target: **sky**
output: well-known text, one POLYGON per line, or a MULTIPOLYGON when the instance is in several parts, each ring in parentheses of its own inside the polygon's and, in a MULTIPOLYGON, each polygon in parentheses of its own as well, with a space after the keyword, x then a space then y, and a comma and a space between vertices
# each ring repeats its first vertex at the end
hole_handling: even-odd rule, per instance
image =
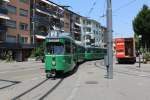
MULTIPOLYGON (((142 8, 144 4, 148 5, 150 8, 150 0, 112 0, 113 22, 113 38, 120 37, 133 37, 134 31, 133 32, 132 22, 134 18, 135 18, 138 13, 142 8)), ((103 15, 106 15, 107 0, 50 0, 61 5, 65 5, 70 6, 69 9, 77 13, 82 15, 83 16, 88 17, 92 19, 94 19, 101 23, 101 25, 106 26, 106 16, 103 17, 103 15)))

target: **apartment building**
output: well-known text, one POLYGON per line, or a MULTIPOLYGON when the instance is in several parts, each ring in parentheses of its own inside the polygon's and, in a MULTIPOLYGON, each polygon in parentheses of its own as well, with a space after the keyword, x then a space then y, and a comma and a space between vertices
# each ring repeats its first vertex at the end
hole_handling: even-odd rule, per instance
POLYGON ((50 32, 50 31, 55 30, 59 31, 59 33, 66 32, 66 33, 70 33, 70 37, 71 35, 75 40, 80 41, 81 39, 81 31, 80 18, 81 16, 69 10, 64 6, 61 6, 53 2, 45 0, 32 0, 31 3, 31 9, 34 9, 31 12, 32 20, 31 24, 32 28, 31 29, 32 37, 34 41, 37 45, 41 43, 50 32))
POLYGON ((81 41, 81 27, 80 20, 81 16, 76 13, 75 13, 71 11, 70 10, 71 18, 70 22, 71 24, 71 33, 73 38, 77 41, 81 41))
POLYGON ((70 11, 69 11, 66 9, 64 9, 64 32, 71 33, 71 15, 70 11))
POLYGON ((30 54, 30 52, 33 47, 30 43, 31 43, 30 34, 30 0, 9 0, 9 2, 5 3, 6 0, 3 0, 1 4, 2 8, 3 9, 7 11, 4 11, 8 18, 4 20, 3 21, 3 22, 5 25, 4 29, 6 29, 3 33, 1 37, 1 45, 0 43, 1 52, 3 52, 5 54, 10 53, 8 54, 18 61, 22 61, 26 59, 30 54))
MULTIPOLYGON (((55 30, 60 31, 58 32, 63 32, 64 30, 64 9, 58 5, 50 1, 44 0, 31 0, 31 5, 30 5, 32 10, 31 11, 31 28, 32 38, 32 42, 36 44, 40 44, 50 32, 50 31, 55 30)), ((65 27, 66 27, 70 28, 66 25, 70 23, 65 19, 66 23, 65 22, 65 27)), ((66 31, 70 31, 66 28, 65 29, 66 31)), ((65 16, 68 17, 66 12, 65 16)))
POLYGON ((8 1, 4 0, 1 0, 0 3, 0 42, 1 44, 4 40, 5 42, 7 28, 5 21, 6 23, 6 20, 10 19, 8 15, 7 16, 8 12, 6 6, 9 1, 7 0, 8 1))
POLYGON ((101 31, 101 26, 99 22, 95 21, 95 20, 84 17, 81 18, 82 30, 82 39, 81 39, 84 46, 90 46, 103 47, 104 37, 102 29, 101 31))

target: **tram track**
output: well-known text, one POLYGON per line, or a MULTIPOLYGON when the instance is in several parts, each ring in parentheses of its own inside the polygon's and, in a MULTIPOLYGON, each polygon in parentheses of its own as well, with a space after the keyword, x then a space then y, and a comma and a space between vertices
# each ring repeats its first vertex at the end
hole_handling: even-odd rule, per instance
MULTIPOLYGON (((46 84, 46 86, 44 85, 48 80, 50 79, 46 79, 36 85, 22 93, 11 99, 12 100, 23 100, 20 98, 27 97, 25 96, 29 95, 30 92, 32 96, 32 94, 31 92, 35 93, 34 92, 36 89, 36 93, 34 94, 33 95, 37 95, 38 96, 38 100, 42 100, 48 96, 50 94, 61 84, 64 79, 65 78, 59 79, 58 83, 57 81, 55 85, 53 85, 53 87, 49 89, 43 94, 42 95, 40 94, 42 96, 39 97, 38 93, 40 90, 38 88, 44 87, 42 86, 43 84, 45 88, 46 87, 50 87, 49 85, 50 85, 52 84, 48 84, 48 86, 46 84)), ((31 99, 25 98, 29 100, 31 99)))
POLYGON ((12 86, 16 85, 22 82, 18 81, 13 81, 0 79, 0 82, 3 82, 1 81, 5 82, 9 82, 11 84, 7 85, 6 85, 2 87, 0 87, 0 90, 11 87, 12 86))
POLYGON ((51 93, 61 84, 64 79, 60 79, 62 80, 58 81, 56 85, 55 85, 47 92, 41 97, 40 96, 39 100, 44 100, 44 98, 45 98, 51 93))
POLYGON ((17 100, 23 96, 30 92, 34 89, 38 87, 47 81, 49 79, 46 79, 44 80, 31 88, 17 96, 12 99, 13 100, 17 100))

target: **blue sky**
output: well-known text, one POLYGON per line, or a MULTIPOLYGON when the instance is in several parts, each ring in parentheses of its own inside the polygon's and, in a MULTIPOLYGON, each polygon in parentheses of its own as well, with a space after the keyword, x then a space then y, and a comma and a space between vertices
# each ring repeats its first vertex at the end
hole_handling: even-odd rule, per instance
MULTIPOLYGON (((134 32, 133 31, 132 25, 132 21, 137 14, 141 9, 144 3, 150 7, 150 0, 112 0, 113 18, 113 31, 114 29, 113 37, 132 37, 134 32)), ((89 17, 98 21, 104 26, 106 26, 106 17, 99 17, 102 16, 104 14, 106 14, 106 1, 108 0, 50 0, 61 5, 67 5, 72 6, 69 9, 76 12, 77 13, 82 15, 85 16, 89 17), (92 11, 89 15, 90 8, 91 9, 94 2, 96 2, 95 6, 94 6, 92 11)))

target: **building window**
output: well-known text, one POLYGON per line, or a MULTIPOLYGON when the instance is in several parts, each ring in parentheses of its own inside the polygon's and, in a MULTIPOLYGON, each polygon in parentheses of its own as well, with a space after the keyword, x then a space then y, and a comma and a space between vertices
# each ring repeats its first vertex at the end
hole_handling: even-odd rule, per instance
POLYGON ((7 26, 11 28, 16 28, 16 21, 8 20, 7 19, 6 24, 7 26))
POLYGON ((16 14, 16 7, 9 5, 7 7, 9 13, 16 14))
POLYGON ((87 25, 91 25, 91 21, 87 21, 87 25))
POLYGON ((87 32, 91 32, 91 28, 87 28, 87 32))
POLYGON ((7 36, 7 42, 12 43, 16 43, 16 36, 7 36))
POLYGON ((20 30, 28 30, 28 24, 22 23, 19 24, 20 30))
POLYGON ((19 14, 20 12, 20 16, 24 16, 27 17, 28 15, 28 10, 20 9, 19 14))
POLYGON ((84 19, 83 22, 84 26, 86 23, 86 21, 84 19))
POLYGON ((21 37, 21 43, 26 44, 28 41, 28 37, 21 37))
POLYGON ((25 3, 29 3, 29 0, 20 0, 20 2, 25 3))

